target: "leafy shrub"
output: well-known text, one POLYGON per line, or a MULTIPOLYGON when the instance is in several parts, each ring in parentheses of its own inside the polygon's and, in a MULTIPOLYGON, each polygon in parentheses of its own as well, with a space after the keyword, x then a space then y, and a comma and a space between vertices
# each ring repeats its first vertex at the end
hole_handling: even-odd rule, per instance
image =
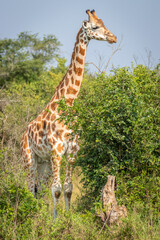
MULTIPOLYGON (((42 72, 40 78, 33 82, 17 81, 8 82, 5 89, 1 90, 0 115, 0 136, 2 149, 0 153, 0 238, 5 239, 159 239, 160 185, 159 170, 160 172, 159 149, 159 92, 158 85, 160 77, 159 72, 159 67, 151 70, 141 65, 131 69, 127 68, 115 69, 112 75, 107 76, 103 74, 95 76, 85 75, 79 98, 76 100, 73 108, 66 107, 64 99, 59 105, 69 114, 62 116, 79 136, 81 148, 76 164, 81 167, 85 192, 73 206, 70 212, 66 214, 63 209, 63 205, 59 206, 59 216, 54 223, 52 217, 53 205, 50 190, 44 200, 36 199, 28 192, 25 182, 26 178, 21 165, 19 149, 20 136, 29 122, 36 117, 51 98, 56 86, 64 74, 65 68, 65 59, 58 59, 58 65, 56 69, 52 69, 48 72, 42 72), (106 183, 108 173, 116 176, 117 182, 116 196, 119 203, 127 205, 129 211, 128 216, 121 226, 116 226, 112 229, 104 228, 95 214, 95 209, 100 206, 99 200, 101 187, 106 183)), ((64 167, 62 162, 62 171, 64 167)))
MULTIPOLYGON (((23 183, 25 178, 24 174, 19 172, 15 175, 14 169, 10 168, 4 166, 1 161, 0 182, 0 227, 1 237, 5 239, 12 239, 14 238, 16 233, 20 230, 22 235, 23 232, 28 232, 32 231, 31 227, 32 217, 37 213, 38 207, 37 201, 33 196, 27 189, 26 185, 24 184, 23 183)), ((3 157, 3 153, 1 153, 1 160, 3 160, 2 155, 3 157)))
POLYGON ((158 85, 160 77, 158 65, 153 71, 144 66, 140 65, 132 69, 127 68, 115 69, 113 75, 107 76, 103 74, 88 80, 81 92, 79 99, 76 100, 73 108, 66 107, 62 100, 61 107, 68 112, 68 116, 62 116, 69 122, 73 122, 74 118, 73 116, 77 116, 74 126, 71 125, 74 131, 80 135, 81 143, 81 148, 77 164, 82 168, 84 179, 84 183, 94 197, 98 196, 102 187, 106 182, 108 174, 112 174, 117 177, 119 196, 127 196, 125 200, 125 204, 131 204, 136 201, 147 203, 148 201, 159 208, 159 190, 160 186, 159 179, 160 164, 159 153, 160 146, 159 145, 159 117, 160 113, 159 108, 159 90, 158 85), (153 195, 153 188, 157 192, 153 195))

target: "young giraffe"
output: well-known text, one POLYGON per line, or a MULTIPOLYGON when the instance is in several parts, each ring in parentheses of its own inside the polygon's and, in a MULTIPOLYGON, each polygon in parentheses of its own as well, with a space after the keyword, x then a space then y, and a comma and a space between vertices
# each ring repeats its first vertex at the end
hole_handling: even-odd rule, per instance
POLYGON ((85 12, 89 15, 89 20, 83 22, 82 26, 78 32, 69 68, 66 74, 56 89, 54 94, 51 100, 37 118, 30 123, 21 140, 21 149, 24 166, 28 171, 27 181, 29 189, 35 196, 35 185, 36 171, 38 174, 38 181, 37 179, 38 190, 40 189, 42 183, 46 185, 51 174, 53 178, 53 183, 51 188, 54 205, 54 219, 57 215, 56 207, 61 193, 60 172, 60 168, 62 156, 65 155, 67 162, 64 186, 64 191, 65 205, 67 210, 69 209, 72 192, 72 167, 77 153, 79 149, 77 141, 77 136, 71 138, 69 135, 71 131, 65 123, 57 120, 61 114, 58 110, 58 106, 57 102, 64 97, 65 97, 67 105, 72 106, 74 101, 78 96, 82 81, 84 69, 84 65, 87 45, 91 39, 102 40, 112 43, 116 43, 117 39, 105 26, 102 20, 98 18, 94 10, 90 11, 88 10, 85 12))

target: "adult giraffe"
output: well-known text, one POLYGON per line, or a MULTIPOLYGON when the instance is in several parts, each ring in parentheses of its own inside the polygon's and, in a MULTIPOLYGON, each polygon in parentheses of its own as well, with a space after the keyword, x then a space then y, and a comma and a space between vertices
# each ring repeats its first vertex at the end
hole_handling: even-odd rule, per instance
POLYGON ((65 205, 67 210, 69 209, 72 192, 72 167, 77 153, 79 149, 77 142, 77 136, 71 138, 69 135, 71 131, 65 123, 57 120, 60 116, 60 112, 58 112, 58 101, 64 97, 65 97, 67 105, 72 106, 74 101, 78 96, 82 81, 84 69, 84 65, 87 45, 91 39, 102 40, 111 43, 116 43, 117 39, 104 25, 102 20, 98 18, 94 10, 91 11, 87 10, 86 12, 89 16, 89 20, 83 22, 82 26, 78 32, 69 68, 66 74, 57 87, 51 100, 37 118, 30 123, 29 124, 27 129, 23 135, 21 141, 21 150, 25 168, 28 170, 27 180, 29 189, 35 196, 35 180, 38 175, 37 185, 39 190, 42 183, 47 185, 48 179, 52 175, 53 179, 53 183, 51 188, 54 205, 54 219, 57 215, 56 207, 61 193, 60 172, 60 168, 62 156, 65 155, 67 162, 64 186, 64 191, 65 205))

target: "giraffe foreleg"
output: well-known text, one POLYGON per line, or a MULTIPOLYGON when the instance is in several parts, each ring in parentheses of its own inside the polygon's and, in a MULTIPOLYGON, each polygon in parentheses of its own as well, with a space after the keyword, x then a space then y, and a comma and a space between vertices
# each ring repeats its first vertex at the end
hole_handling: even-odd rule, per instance
POLYGON ((51 189, 52 195, 54 206, 54 210, 53 214, 54 216, 54 220, 57 216, 57 207, 59 200, 59 198, 61 194, 61 190, 60 175, 60 169, 61 161, 62 157, 60 156, 55 156, 57 157, 53 157, 51 162, 52 166, 53 178, 53 183, 51 189))
POLYGON ((72 180, 72 173, 73 169, 74 159, 72 158, 73 159, 69 159, 67 165, 66 164, 65 180, 64 185, 63 189, 64 187, 64 191, 65 207, 67 211, 68 211, 70 207, 71 198, 72 194, 73 187, 72 180))
POLYGON ((77 141, 77 140, 78 137, 76 135, 73 141, 74 142, 70 142, 69 145, 66 155, 67 162, 65 175, 64 190, 65 207, 67 211, 69 210, 71 201, 72 191, 73 190, 72 177, 73 167, 77 153, 79 149, 79 147, 77 141))

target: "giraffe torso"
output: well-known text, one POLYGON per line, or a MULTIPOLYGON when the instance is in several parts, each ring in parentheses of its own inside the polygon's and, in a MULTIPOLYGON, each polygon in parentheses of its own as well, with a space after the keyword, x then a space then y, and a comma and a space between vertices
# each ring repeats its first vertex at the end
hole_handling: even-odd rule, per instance
POLYGON ((41 160, 42 161, 50 161, 50 157, 53 155, 59 155, 61 156, 72 151, 77 150, 78 152, 77 136, 73 139, 69 136, 71 132, 71 130, 65 125, 63 121, 58 120, 60 116, 57 109, 58 107, 57 103, 52 103, 47 105, 47 106, 38 117, 29 124, 24 136, 24 143, 27 139, 28 137, 29 146, 23 146, 30 149, 32 149, 32 154, 36 154, 41 160))

